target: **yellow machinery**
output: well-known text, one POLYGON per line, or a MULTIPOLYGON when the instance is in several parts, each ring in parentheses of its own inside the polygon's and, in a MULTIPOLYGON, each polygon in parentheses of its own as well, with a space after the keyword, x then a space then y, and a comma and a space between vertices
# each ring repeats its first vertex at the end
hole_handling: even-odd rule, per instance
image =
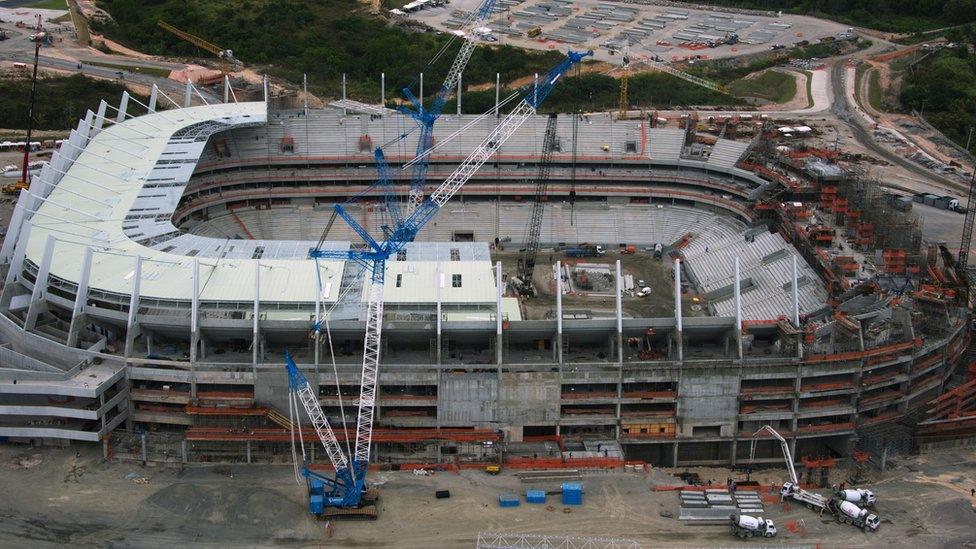
POLYGON ((15 183, 6 184, 2 186, 2 193, 9 195, 18 194, 21 190, 25 190, 29 188, 29 184, 25 180, 20 180, 15 183))
POLYGON ((229 67, 230 63, 237 64, 240 62, 234 58, 232 49, 223 49, 199 37, 181 30, 164 21, 160 20, 158 26, 184 40, 192 44, 217 56, 221 61, 221 72, 226 75, 229 71, 229 67))
POLYGON ((491 475, 496 475, 500 474, 501 470, 501 466, 496 464, 492 464, 490 465, 486 465, 484 469, 485 473, 491 475))

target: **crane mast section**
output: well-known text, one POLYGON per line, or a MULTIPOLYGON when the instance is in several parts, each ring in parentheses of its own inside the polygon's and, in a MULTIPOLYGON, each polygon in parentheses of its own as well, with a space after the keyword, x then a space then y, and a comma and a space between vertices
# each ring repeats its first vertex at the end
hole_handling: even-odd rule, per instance
POLYGON ((339 445, 333 430, 326 417, 306 377, 300 371, 290 356, 286 356, 290 387, 298 397, 306 411, 312 424, 322 443, 335 470, 340 471, 348 468, 348 462, 339 445))

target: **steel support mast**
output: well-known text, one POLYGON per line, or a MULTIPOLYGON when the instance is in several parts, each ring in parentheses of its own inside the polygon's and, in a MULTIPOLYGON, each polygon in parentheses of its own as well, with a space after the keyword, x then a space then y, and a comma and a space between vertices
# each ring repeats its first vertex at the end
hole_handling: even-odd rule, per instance
POLYGON ((522 293, 533 294, 532 279, 537 256, 540 245, 540 238, 553 152, 555 147, 557 115, 551 114, 548 119, 542 147, 540 162, 536 179, 534 200, 524 249, 521 250, 517 266, 517 276, 522 282, 522 293))

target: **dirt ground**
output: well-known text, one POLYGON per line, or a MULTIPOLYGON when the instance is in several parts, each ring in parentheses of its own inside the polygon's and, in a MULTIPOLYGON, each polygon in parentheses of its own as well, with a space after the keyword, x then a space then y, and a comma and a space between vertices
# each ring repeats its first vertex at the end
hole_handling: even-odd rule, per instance
MULTIPOLYGON (((627 472, 588 472, 583 475, 584 505, 565 511, 556 496, 550 496, 550 506, 522 504, 519 508, 500 508, 497 503, 499 493, 522 493, 528 488, 553 489, 552 485, 524 485, 508 471, 494 478, 476 470, 419 477, 406 472, 372 474, 372 480, 380 486, 380 518, 374 522, 337 522, 332 539, 327 538, 324 524, 309 517, 304 505, 303 487, 296 484, 289 465, 190 466, 182 470, 145 468, 133 463, 104 462, 95 447, 85 447, 76 461, 74 449, 29 448, 18 445, 0 446, 0 466, 3 470, 4 489, 0 494, 0 546, 172 547, 474 547, 478 531, 494 531, 616 537, 636 540, 646 547, 740 545, 721 524, 690 526, 660 513, 678 514, 678 498, 675 492, 653 492, 651 486, 676 483, 671 471, 654 469, 647 474, 627 472), (451 490, 451 499, 436 500, 434 490, 451 490)), ((780 535, 774 540, 752 541, 748 545, 821 545, 825 547, 964 547, 976 542, 976 516, 968 489, 976 486, 976 452, 953 451, 901 461, 886 474, 870 473, 867 486, 877 492, 882 526, 877 533, 865 533, 797 506, 787 512, 778 504, 766 504, 766 515, 777 523, 780 535), (786 529, 787 521, 802 519, 807 535, 786 529)), ((693 472, 722 481, 731 473, 721 468, 691 468, 693 472)), ((779 482, 786 472, 773 469, 752 475, 755 480, 779 482)))

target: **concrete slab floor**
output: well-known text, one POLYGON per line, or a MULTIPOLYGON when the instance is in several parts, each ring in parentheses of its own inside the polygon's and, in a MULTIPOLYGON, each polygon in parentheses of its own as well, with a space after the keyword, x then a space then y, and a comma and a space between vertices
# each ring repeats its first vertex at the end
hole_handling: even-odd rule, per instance
MULTIPOLYGON (((510 470, 493 477, 476 470, 419 477, 409 473, 373 473, 370 478, 381 485, 380 518, 374 522, 339 522, 331 539, 326 538, 324 524, 309 517, 304 505, 304 486, 296 483, 290 465, 193 465, 180 471, 103 461, 96 447, 81 447, 81 459, 75 459, 75 450, 5 445, 0 447, 5 489, 0 494, 0 546, 54 547, 69 543, 80 546, 290 547, 315 546, 356 547, 473 547, 479 530, 634 538, 646 547, 787 544, 857 547, 961 547, 976 542, 976 524, 969 489, 976 486, 976 452, 960 450, 896 461, 896 466, 886 474, 870 473, 867 486, 878 494, 882 527, 871 535, 795 505, 788 513, 779 504, 767 504, 765 513, 780 527, 777 539, 740 542, 722 525, 689 526, 660 514, 663 510, 677 515, 678 497, 675 492, 652 492, 651 485, 675 483, 668 471, 652 470, 648 475, 622 472, 588 472, 583 475, 584 504, 565 513, 556 496, 549 496, 550 506, 522 504, 520 508, 502 509, 496 503, 499 493, 520 493, 538 486, 522 484, 510 470), (786 521, 803 519, 807 535, 788 531, 786 521), (434 490, 451 490, 451 499, 436 500, 434 490), (82 467, 80 476, 70 474, 74 466, 82 467), (148 477, 145 484, 127 476, 148 477)), ((766 482, 782 482, 786 471, 775 468, 755 473, 752 478, 766 482)), ((717 468, 688 469, 723 484, 730 472, 717 468)))

